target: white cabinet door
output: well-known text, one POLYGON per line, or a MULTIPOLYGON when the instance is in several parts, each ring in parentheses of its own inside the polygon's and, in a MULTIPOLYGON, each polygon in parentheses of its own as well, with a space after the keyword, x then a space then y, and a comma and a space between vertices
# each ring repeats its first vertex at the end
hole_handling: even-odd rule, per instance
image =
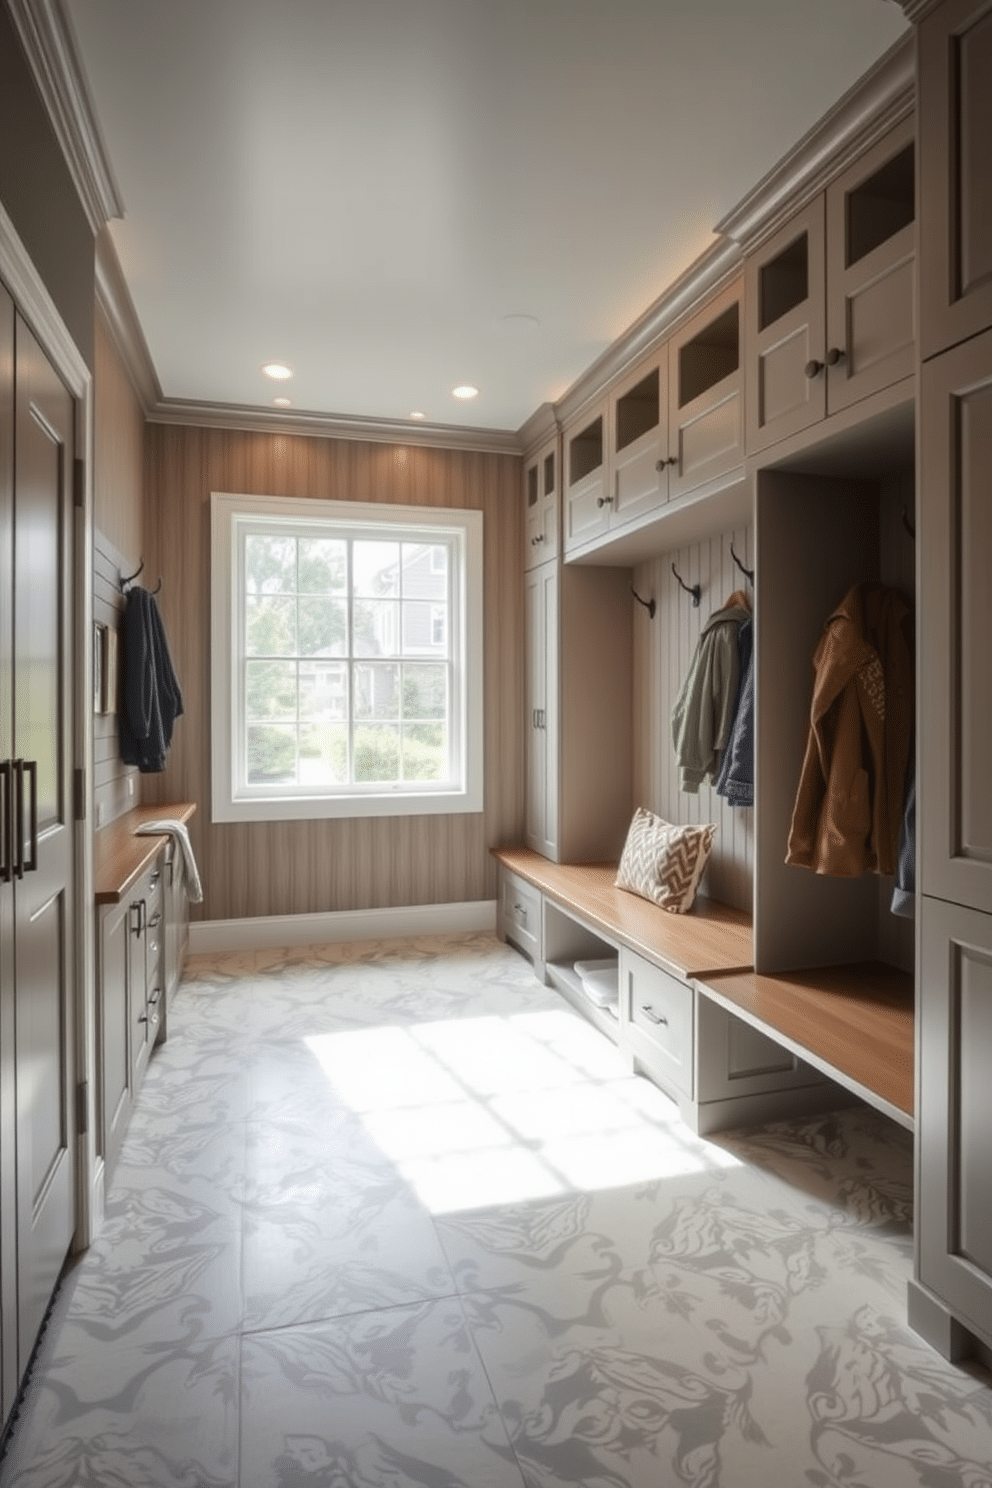
POLYGON ((610 519, 611 525, 620 524, 650 512, 667 502, 669 457, 667 445, 668 355, 665 347, 649 361, 642 364, 622 380, 610 397, 609 412, 610 477, 612 498, 610 519))
POLYGON ((524 478, 524 527, 525 531, 524 566, 528 570, 559 555, 559 482, 558 478, 559 458, 557 438, 542 447, 531 459, 525 461, 524 478))

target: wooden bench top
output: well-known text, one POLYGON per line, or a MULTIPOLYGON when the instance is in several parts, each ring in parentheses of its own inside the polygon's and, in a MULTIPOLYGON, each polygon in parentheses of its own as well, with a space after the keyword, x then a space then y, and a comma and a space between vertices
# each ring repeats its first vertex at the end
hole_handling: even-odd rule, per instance
POLYGON ((494 855, 504 866, 614 940, 696 982, 703 993, 910 1127, 914 1111, 914 978, 911 974, 877 960, 767 975, 753 971, 753 936, 750 916, 701 896, 687 915, 674 915, 614 886, 615 865, 558 865, 526 849, 493 849, 494 855))
POLYGON ((713 975, 699 980, 704 993, 764 1031, 773 1030, 801 1057, 805 1057, 878 1104, 877 1097, 911 1119, 914 1112, 914 976, 882 962, 863 962, 768 975, 751 972, 713 975))
POLYGON ((166 819, 182 823, 187 823, 196 811, 195 802, 137 807, 94 834, 94 897, 97 905, 118 904, 152 862, 162 847, 162 835, 136 835, 135 828, 147 822, 166 819))
POLYGON ((504 866, 564 906, 574 909, 586 922, 630 948, 664 964, 687 981, 720 970, 747 969, 754 963, 751 916, 714 900, 698 897, 691 911, 686 915, 673 914, 631 893, 614 887, 616 864, 558 865, 529 850, 498 848, 492 853, 504 866))

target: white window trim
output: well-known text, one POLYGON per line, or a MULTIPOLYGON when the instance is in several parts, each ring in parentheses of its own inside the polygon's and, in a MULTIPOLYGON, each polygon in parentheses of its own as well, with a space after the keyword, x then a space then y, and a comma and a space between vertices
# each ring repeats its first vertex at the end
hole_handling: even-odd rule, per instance
POLYGON ((475 813, 483 811, 483 513, 461 509, 261 497, 215 492, 211 494, 211 696, 212 822, 475 813), (431 529, 455 536, 463 557, 463 582, 456 586, 453 625, 461 635, 459 677, 462 709, 456 723, 460 744, 461 788, 391 785, 379 791, 267 796, 254 789, 250 796, 237 794, 234 725, 237 714, 234 634, 239 623, 237 611, 237 535, 239 518, 300 520, 307 523, 332 521, 354 526, 366 523, 382 528, 415 529, 427 540, 431 529))

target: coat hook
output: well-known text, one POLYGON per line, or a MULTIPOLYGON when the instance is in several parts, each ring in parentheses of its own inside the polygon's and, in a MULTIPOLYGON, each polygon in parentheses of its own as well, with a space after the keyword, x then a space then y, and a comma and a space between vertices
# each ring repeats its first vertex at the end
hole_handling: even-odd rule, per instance
POLYGON ((732 558, 738 568, 746 577, 753 586, 754 583, 754 569, 748 569, 742 562, 734 550, 733 541, 731 541, 730 550, 732 558))
POLYGON ((916 537, 916 532, 915 527, 910 520, 906 506, 904 504, 901 509, 902 522, 909 536, 915 541, 916 537))
POLYGON ((673 562, 671 566, 672 572, 679 584, 681 588, 692 596, 693 607, 699 607, 701 598, 701 585, 697 583, 696 585, 691 586, 685 583, 681 576, 679 575, 673 562))
POLYGON ((122 592, 126 592, 127 587, 140 576, 144 569, 144 560, 142 556, 139 562, 139 567, 133 574, 127 577, 120 577, 120 587, 122 592))
POLYGON ((656 602, 654 598, 647 600, 643 599, 636 591, 631 583, 629 587, 632 595, 637 602, 645 607, 648 611, 650 619, 653 619, 656 612, 656 602))

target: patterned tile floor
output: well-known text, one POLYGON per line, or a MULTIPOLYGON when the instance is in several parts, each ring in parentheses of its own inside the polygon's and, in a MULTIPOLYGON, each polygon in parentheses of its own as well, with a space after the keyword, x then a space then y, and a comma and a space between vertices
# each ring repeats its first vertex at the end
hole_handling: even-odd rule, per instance
POLYGON ((905 1326, 905 1285, 911 1271, 911 1139, 866 1108, 707 1141, 692 1137, 665 1096, 626 1070, 615 1050, 535 979, 527 962, 488 936, 465 936, 193 960, 173 1007, 169 1041, 153 1058, 109 1193, 104 1230, 64 1283, 0 1476, 4 1488, 659 1488, 981 1488, 992 1483, 992 1381, 980 1368, 948 1366, 905 1326))

